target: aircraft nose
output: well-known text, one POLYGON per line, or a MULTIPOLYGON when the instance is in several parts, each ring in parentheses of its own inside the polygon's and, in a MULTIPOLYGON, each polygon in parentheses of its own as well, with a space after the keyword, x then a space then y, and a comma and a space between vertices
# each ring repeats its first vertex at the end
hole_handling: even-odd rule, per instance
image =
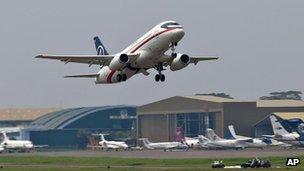
POLYGON ((181 40, 185 33, 183 29, 175 29, 173 35, 174 39, 177 39, 174 41, 178 41, 181 40))
POLYGON ((183 37, 185 33, 183 29, 176 29, 176 33, 175 34, 180 37, 182 38, 183 37))

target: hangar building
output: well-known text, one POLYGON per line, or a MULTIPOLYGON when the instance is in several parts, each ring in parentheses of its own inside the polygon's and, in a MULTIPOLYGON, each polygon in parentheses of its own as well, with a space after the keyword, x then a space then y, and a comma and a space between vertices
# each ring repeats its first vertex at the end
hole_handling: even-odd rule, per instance
POLYGON ((0 108, 0 128, 11 127, 21 127, 30 124, 31 122, 39 117, 51 112, 56 111, 61 109, 58 108, 0 108))
POLYGON ((140 138, 148 138, 152 141, 175 141, 176 128, 182 128, 184 132, 185 136, 193 137, 205 133, 206 128, 213 128, 219 136, 226 136, 228 131, 227 128, 230 124, 234 125, 238 134, 246 136, 255 136, 255 124, 256 124, 274 112, 304 112, 304 101, 290 100, 269 100, 247 101, 240 101, 232 99, 206 95, 196 95, 192 96, 176 96, 151 103, 141 106, 137 108, 137 127, 137 136, 140 138))
POLYGON ((94 132, 102 132, 129 131, 133 128, 135 129, 136 119, 136 106, 124 106, 122 105, 120 106, 87 107, 71 108, 57 111, 49 113, 38 118, 31 123, 27 128, 22 131, 23 139, 28 139, 32 141, 35 145, 48 145, 51 147, 69 147, 73 148, 78 147, 81 142, 83 146, 88 144, 85 141, 89 135, 94 132))

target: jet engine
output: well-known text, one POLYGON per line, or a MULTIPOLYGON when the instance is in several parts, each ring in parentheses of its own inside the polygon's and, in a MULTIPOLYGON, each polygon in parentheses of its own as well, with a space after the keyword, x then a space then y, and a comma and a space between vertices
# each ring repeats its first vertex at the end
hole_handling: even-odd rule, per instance
POLYGON ((181 69, 185 67, 190 63, 190 59, 188 55, 184 54, 182 54, 178 53, 176 57, 173 60, 170 66, 170 68, 172 71, 176 71, 181 69))
POLYGON ((112 60, 109 65, 109 68, 112 70, 118 70, 122 68, 129 62, 129 58, 127 54, 119 54, 115 56, 112 60))

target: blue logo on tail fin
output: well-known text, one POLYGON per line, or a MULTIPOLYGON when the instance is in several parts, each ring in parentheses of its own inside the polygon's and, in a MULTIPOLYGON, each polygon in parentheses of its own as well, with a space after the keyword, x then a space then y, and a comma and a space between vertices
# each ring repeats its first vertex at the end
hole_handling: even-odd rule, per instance
POLYGON ((97 51, 97 55, 108 55, 108 52, 107 51, 101 42, 99 38, 100 37, 95 36, 97 37, 94 37, 94 41, 96 50, 97 51))

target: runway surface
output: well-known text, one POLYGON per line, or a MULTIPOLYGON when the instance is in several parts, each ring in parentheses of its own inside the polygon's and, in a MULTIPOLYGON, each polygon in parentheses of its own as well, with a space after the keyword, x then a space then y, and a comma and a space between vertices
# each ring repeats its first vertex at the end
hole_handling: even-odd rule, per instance
POLYGON ((230 158, 258 157, 283 156, 304 156, 304 149, 292 149, 270 148, 267 149, 255 149, 233 150, 200 150, 178 151, 166 152, 159 150, 154 150, 132 151, 100 151, 84 150, 74 151, 76 150, 70 151, 53 151, 41 152, 19 153, 8 153, 0 154, 2 156, 59 156, 82 157, 111 157, 134 158, 155 158, 159 159, 174 158, 220 158, 230 158))

